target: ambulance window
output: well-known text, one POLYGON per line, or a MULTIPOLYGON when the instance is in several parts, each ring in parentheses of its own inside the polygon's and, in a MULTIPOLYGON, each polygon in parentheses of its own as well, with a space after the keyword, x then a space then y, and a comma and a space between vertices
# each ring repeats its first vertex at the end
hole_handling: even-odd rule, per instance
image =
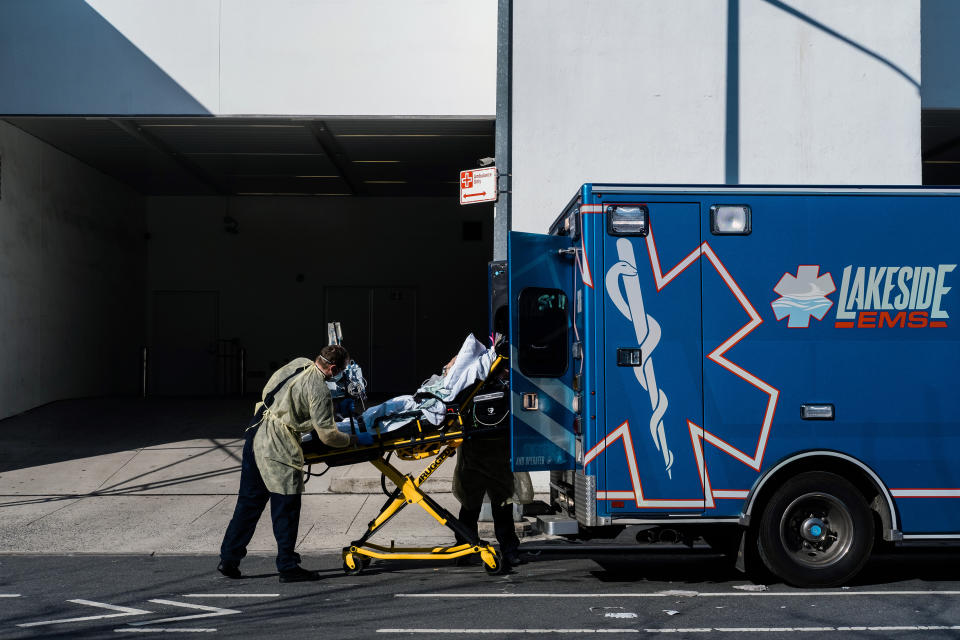
POLYGON ((532 287, 521 290, 518 301, 518 334, 517 339, 519 368, 525 375, 533 377, 560 377, 566 372, 568 365, 568 307, 568 298, 560 289, 536 288, 532 287))

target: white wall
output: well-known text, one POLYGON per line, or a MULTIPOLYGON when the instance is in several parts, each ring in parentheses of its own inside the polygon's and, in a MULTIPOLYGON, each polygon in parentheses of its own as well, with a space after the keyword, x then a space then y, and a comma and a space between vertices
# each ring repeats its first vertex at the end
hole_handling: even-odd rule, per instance
POLYGON ((223 4, 221 51, 221 113, 254 114, 403 115, 489 116, 495 114, 496 50, 496 0, 326 0, 322 2, 239 0, 223 4))
MULTIPOLYGON (((487 329, 487 291, 486 268, 492 245, 492 209, 488 206, 461 207, 447 198, 374 198, 244 197, 222 198, 150 197, 147 204, 149 233, 149 291, 219 291, 221 339, 238 338, 247 350, 247 369, 264 371, 295 356, 312 356, 326 343, 325 286, 417 287, 418 309, 415 352, 418 376, 406 393, 413 393, 418 382, 445 364, 472 330, 482 339, 487 329), (481 221, 483 231, 481 241, 462 242, 462 221, 481 221), (238 222, 238 234, 225 233, 223 219, 226 214, 238 222)), ((350 327, 343 327, 349 344, 350 327)))
POLYGON ((142 198, 130 189, 7 124, 0 121, 0 419, 51 401, 74 397, 136 392, 139 388, 139 357, 144 338, 145 227, 142 198))
POLYGON ((920 184, 920 0, 792 0, 788 3, 764 0, 661 2, 652 0, 526 0, 514 4, 513 75, 513 229, 542 233, 583 182, 691 183, 920 184), (730 6, 738 8, 739 19, 728 44, 727 14, 730 6), (727 54, 740 57, 728 79, 727 54))
POLYGON ((743 0, 741 5, 740 182, 783 184, 921 184, 920 76, 920 0, 792 0, 787 4, 804 15, 794 15, 764 0, 743 0))
POLYGON ((496 0, 134 0, 7 0, 0 4, 0 114, 271 115, 350 115, 489 116, 495 113, 496 40, 496 0))

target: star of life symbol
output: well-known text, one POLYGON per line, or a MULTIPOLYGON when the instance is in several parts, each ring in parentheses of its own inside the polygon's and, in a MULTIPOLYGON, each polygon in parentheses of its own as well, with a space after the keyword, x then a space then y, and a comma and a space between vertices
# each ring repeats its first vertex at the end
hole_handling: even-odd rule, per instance
MULTIPOLYGON (((748 370, 727 358, 727 352, 749 336, 764 320, 708 242, 704 242, 669 270, 664 271, 657 251, 652 225, 646 237, 646 245, 657 293, 682 276, 692 266, 700 264, 701 260, 715 269, 733 297, 748 317, 748 321, 720 344, 704 355, 705 359, 768 395, 754 450, 742 450, 690 420, 686 421, 703 494, 695 498, 662 498, 644 494, 640 471, 631 435, 629 420, 624 420, 618 427, 601 438, 583 457, 585 467, 601 455, 605 455, 616 442, 622 441, 632 486, 630 490, 615 489, 597 490, 597 500, 634 500, 638 509, 654 508, 659 509, 689 508, 712 509, 717 506, 716 499, 742 499, 748 497, 749 490, 734 488, 714 489, 708 473, 704 448, 709 445, 759 473, 762 466, 780 391, 748 370)), ((632 253, 621 252, 618 245, 618 254, 624 264, 620 269, 627 280, 636 265, 632 253)), ((620 301, 630 314, 628 319, 640 319, 638 306, 622 298, 620 301)), ((584 250, 582 272, 584 285, 594 287, 584 250)), ((581 213, 601 213, 603 205, 581 205, 581 213)), ((608 275, 608 285, 620 274, 608 275)), ((620 303, 614 302, 620 312, 625 315, 620 303)), ((652 386, 646 378, 648 392, 652 386)))
POLYGON ((811 316, 821 321, 834 303, 827 296, 837 290, 830 273, 819 275, 820 265, 799 265, 796 277, 786 272, 772 290, 782 296, 771 303, 777 321, 788 318, 787 328, 808 328, 811 316))
POLYGON ((609 269, 605 280, 606 288, 611 301, 625 318, 633 324, 637 343, 640 347, 642 361, 641 366, 633 369, 636 378, 641 387, 648 392, 652 413, 649 423, 650 434, 654 445, 663 456, 665 468, 668 478, 672 479, 671 467, 674 461, 674 455, 668 446, 663 419, 668 407, 668 399, 665 393, 657 384, 652 356, 661 338, 661 328, 658 322, 645 311, 642 293, 637 273, 636 260, 632 244, 627 238, 617 240, 618 262, 609 269), (620 287, 621 279, 623 284, 623 294, 620 287))

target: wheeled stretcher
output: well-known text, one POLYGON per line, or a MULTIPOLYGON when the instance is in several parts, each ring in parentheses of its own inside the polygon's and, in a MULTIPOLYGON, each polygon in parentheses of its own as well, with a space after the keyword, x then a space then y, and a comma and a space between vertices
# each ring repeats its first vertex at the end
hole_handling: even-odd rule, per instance
MULTIPOLYGON (((423 485, 444 462, 455 455, 456 449, 471 437, 490 434, 506 427, 507 383, 505 379, 506 357, 498 356, 491 365, 487 376, 464 389, 451 403, 447 403, 445 416, 440 425, 435 425, 420 417, 420 412, 389 415, 386 419, 411 418, 409 423, 385 433, 371 445, 345 449, 328 448, 313 437, 303 441, 305 463, 310 464, 324 463, 331 467, 368 461, 395 485, 377 516, 370 522, 364 535, 343 549, 343 570, 352 575, 362 572, 372 559, 423 560, 454 559, 478 553, 486 572, 493 574, 501 573, 504 564, 494 548, 467 528, 423 490, 423 485), (464 543, 451 546, 423 547, 385 547, 368 541, 409 504, 423 509, 438 522, 453 531, 464 543), (393 454, 404 460, 433 459, 417 477, 403 474, 388 461, 393 454), (478 407, 484 407, 484 413, 496 414, 497 419, 478 416, 478 407), (499 406, 494 410, 491 403, 499 406)), ((372 431, 378 432, 376 423, 372 431)))

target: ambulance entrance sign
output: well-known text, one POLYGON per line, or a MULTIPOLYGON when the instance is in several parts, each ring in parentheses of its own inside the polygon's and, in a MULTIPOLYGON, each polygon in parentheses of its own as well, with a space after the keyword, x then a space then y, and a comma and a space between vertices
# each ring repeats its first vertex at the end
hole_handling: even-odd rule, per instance
POLYGON ((497 198, 497 172, 496 167, 488 167, 460 172, 460 205, 484 202, 495 202, 497 198))

